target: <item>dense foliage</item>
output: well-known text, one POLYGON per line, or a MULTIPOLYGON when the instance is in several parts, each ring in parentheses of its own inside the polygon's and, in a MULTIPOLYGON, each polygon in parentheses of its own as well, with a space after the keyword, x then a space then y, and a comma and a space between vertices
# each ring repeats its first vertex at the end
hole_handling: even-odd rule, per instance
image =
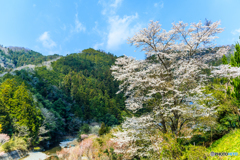
POLYGON ((24 136, 25 134, 30 137, 35 141, 38 135, 40 126, 41 126, 42 121, 42 117, 41 112, 35 105, 31 94, 27 89, 24 83, 20 84, 17 83, 16 80, 12 79, 7 79, 7 80, 3 82, 0 86, 0 112, 1 114, 0 119, 0 123, 2 124, 3 132, 11 135, 14 133, 18 133, 23 132, 24 136))
MULTIPOLYGON (((99 51, 90 48, 82 51, 82 53, 76 53, 63 57, 52 63, 52 70, 44 66, 36 68, 35 70, 27 70, 15 71, 14 74, 6 74, 0 80, 1 84, 0 89, 0 112, 1 117, 0 122, 3 126, 3 132, 9 135, 15 135, 24 136, 31 139, 33 145, 38 143, 45 139, 53 137, 57 139, 66 134, 73 134, 78 132, 81 126, 86 133, 86 128, 84 123, 97 122, 104 122, 106 125, 111 126, 119 124, 127 114, 125 110, 123 94, 115 94, 118 89, 119 83, 115 81, 111 75, 110 66, 114 63, 116 56, 99 51)), ((97 133, 99 131, 92 129, 97 133)), ((11 50, 9 53, 12 54, 11 50)))
MULTIPOLYGON (((123 94, 117 95, 115 94, 118 89, 118 82, 114 81, 113 77, 111 76, 110 65, 113 64, 116 57, 110 54, 103 53, 90 48, 82 51, 82 53, 68 55, 68 56, 61 58, 57 61, 52 63, 53 70, 48 70, 44 67, 36 69, 36 75, 37 77, 45 79, 48 84, 54 85, 58 87, 63 90, 67 97, 74 101, 74 103, 71 108, 71 112, 75 114, 76 116, 85 120, 94 120, 100 122, 104 122, 110 126, 115 124, 115 125, 122 121, 122 115, 124 108, 124 99, 122 98, 123 94)), ((44 91, 44 87, 40 87, 43 89, 39 92, 46 97, 46 91, 44 91)))

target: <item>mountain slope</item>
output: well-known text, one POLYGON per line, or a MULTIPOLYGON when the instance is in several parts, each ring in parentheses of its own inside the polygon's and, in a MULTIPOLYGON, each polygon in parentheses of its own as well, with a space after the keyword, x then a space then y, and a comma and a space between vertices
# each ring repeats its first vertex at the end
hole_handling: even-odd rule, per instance
POLYGON ((23 48, 24 47, 3 47, 1 44, 0 47, 0 73, 5 71, 9 71, 14 68, 30 64, 34 65, 39 64, 40 64, 45 61, 48 61, 54 59, 61 56, 55 54, 55 55, 44 56, 41 54, 32 50, 23 48))
MULTIPOLYGON (((49 137, 56 140, 66 134, 70 134, 78 132, 83 123, 96 122, 103 122, 109 126, 120 124, 123 120, 123 117, 127 115, 127 111, 125 111, 125 106, 123 94, 114 94, 118 91, 119 82, 115 81, 114 80, 111 74, 110 67, 115 62, 116 56, 95 50, 90 48, 82 51, 82 53, 74 53, 60 58, 53 62, 48 62, 46 67, 44 62, 42 66, 36 67, 32 70, 27 70, 22 67, 18 67, 19 70, 6 74, 1 78, 0 76, 0 85, 4 83, 3 88, 10 84, 5 82, 13 79, 17 86, 25 85, 28 91, 33 97, 35 107, 41 111, 42 120, 41 128, 45 128, 46 132, 42 133, 40 129, 34 133, 41 135, 41 137, 49 137)), ((18 131, 14 127, 14 122, 10 120, 6 121, 0 118, 0 124, 3 124, 3 133, 12 134, 18 131), (6 123, 10 121, 13 123, 6 123)), ((35 142, 38 143, 44 138, 35 138, 35 142)), ((1 99, 0 101, 0 116, 1 112, 1 99)), ((8 106, 2 106, 3 109, 8 106)), ((5 114, 5 116, 7 111, 3 110, 5 114)), ((38 119, 38 117, 32 117, 34 118, 38 119)), ((8 104, 5 101, 4 104, 8 104)))

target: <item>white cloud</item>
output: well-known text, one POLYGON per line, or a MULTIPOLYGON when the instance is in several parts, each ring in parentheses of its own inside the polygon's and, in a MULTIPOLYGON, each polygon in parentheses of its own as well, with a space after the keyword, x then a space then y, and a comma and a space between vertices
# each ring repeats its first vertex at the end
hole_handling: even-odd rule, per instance
MULTIPOLYGON (((122 5, 123 0, 113 0, 107 1, 103 0, 99 0, 99 2, 103 7, 102 14, 107 17, 108 21, 108 33, 104 34, 103 35, 103 43, 100 43, 95 44, 95 48, 99 47, 100 44, 102 45, 106 44, 106 49, 112 50, 116 50, 121 46, 119 45, 124 44, 128 41, 126 41, 129 37, 133 36, 133 34, 141 28, 139 23, 134 25, 133 23, 137 18, 138 20, 138 14, 128 16, 128 15, 121 17, 120 16, 116 14, 117 9, 122 5)), ((95 31, 97 31, 97 22, 94 28, 95 31)))
POLYGON ((161 8, 162 8, 164 7, 164 3, 162 2, 157 2, 159 3, 154 3, 154 7, 161 8))
POLYGON ((237 29, 231 32, 233 35, 238 35, 236 34, 240 35, 240 28, 238 29, 237 29))
POLYGON ((123 0, 112 0, 107 2, 104 0, 99 0, 98 3, 102 5, 104 8, 101 13, 103 14, 101 15, 104 15, 115 14, 116 10, 121 4, 123 0))
POLYGON ((82 31, 85 32, 86 28, 78 19, 78 12, 75 16, 75 26, 73 30, 71 31, 73 32, 77 32, 78 33, 82 31))
POLYGON ((142 27, 138 24, 137 24, 133 26, 131 25, 133 21, 134 20, 138 18, 138 14, 136 13, 135 15, 129 16, 124 16, 123 18, 119 18, 119 16, 110 16, 109 19, 110 31, 109 29, 107 44, 107 49, 115 50, 118 49, 121 44, 126 43, 126 41, 128 38, 129 37, 134 36, 132 35, 142 27))
POLYGON ((92 47, 96 50, 101 48, 99 47, 101 47, 105 44, 103 42, 101 43, 97 43, 92 47))
POLYGON ((121 4, 123 0, 115 0, 114 3, 113 3, 109 6, 116 8, 120 5, 121 5, 121 4))
POLYGON ((55 47, 56 47, 56 43, 51 39, 49 34, 47 31, 43 33, 38 39, 42 44, 44 47, 49 49, 55 47))

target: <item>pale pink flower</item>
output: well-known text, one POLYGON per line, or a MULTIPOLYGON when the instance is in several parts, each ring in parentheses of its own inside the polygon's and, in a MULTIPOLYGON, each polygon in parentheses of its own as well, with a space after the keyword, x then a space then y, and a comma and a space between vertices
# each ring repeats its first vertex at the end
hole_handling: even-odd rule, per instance
POLYGON ((0 134, 0 143, 3 144, 9 140, 11 138, 6 134, 2 134, 4 133, 0 134))
POLYGON ((81 140, 83 140, 89 136, 86 134, 82 134, 81 136, 81 140))

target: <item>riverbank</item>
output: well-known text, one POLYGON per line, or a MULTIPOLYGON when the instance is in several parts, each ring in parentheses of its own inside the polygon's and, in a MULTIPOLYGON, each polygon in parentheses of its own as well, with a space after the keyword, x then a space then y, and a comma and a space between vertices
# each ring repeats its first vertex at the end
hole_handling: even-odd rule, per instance
POLYGON ((62 148, 68 148, 76 146, 78 144, 76 136, 64 136, 59 142, 53 143, 47 148, 39 147, 35 147, 38 148, 42 148, 38 150, 34 150, 27 152, 25 152, 18 150, 13 151, 5 153, 3 152, 0 153, 0 160, 10 160, 14 159, 19 160, 40 160, 38 159, 44 160, 48 158, 49 157, 53 157, 58 155, 56 154, 59 150, 60 152, 62 148))
POLYGON ((72 136, 65 136, 62 140, 62 141, 52 144, 48 149, 45 149, 45 151, 31 151, 29 152, 27 157, 22 158, 21 160, 40 160, 38 159, 44 160, 48 158, 53 156, 57 156, 56 152, 61 151, 61 149, 65 147, 72 146, 74 144, 76 144, 76 137, 72 136), (62 144, 62 147, 61 146, 62 144))
POLYGON ((25 157, 19 160, 40 160, 38 159, 44 160, 49 157, 47 154, 40 152, 29 152, 27 157, 25 157))

